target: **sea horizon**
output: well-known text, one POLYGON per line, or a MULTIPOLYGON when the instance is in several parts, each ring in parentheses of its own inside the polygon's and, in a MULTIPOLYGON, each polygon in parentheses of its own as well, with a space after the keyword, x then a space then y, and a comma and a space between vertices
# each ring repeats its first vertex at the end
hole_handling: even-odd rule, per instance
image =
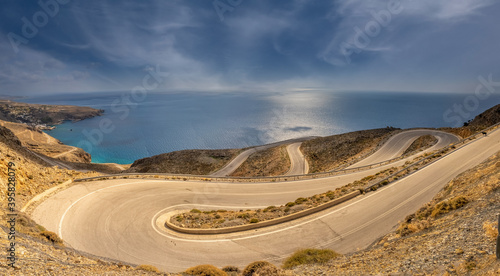
POLYGON ((187 92, 171 93, 150 93, 146 95, 136 95, 128 91, 85 93, 32 96, 18 100, 25 103, 87 106, 105 110, 104 115, 77 122, 64 122, 48 133, 67 145, 81 147, 92 155, 92 163, 108 163, 129 164, 139 159, 169 152, 188 149, 208 149, 243 148, 308 136, 327 136, 361 130, 389 127, 403 128, 425 128, 456 127, 458 123, 466 122, 485 110, 500 102, 500 95, 491 95, 487 101, 477 100, 477 105, 467 105, 467 95, 462 93, 428 93, 365 91, 343 92, 314 91, 281 93, 232 93, 228 92, 220 93, 187 92), (100 126, 103 120, 110 122, 112 131, 101 131, 100 126), (469 108, 459 114, 454 110, 458 104, 469 108))

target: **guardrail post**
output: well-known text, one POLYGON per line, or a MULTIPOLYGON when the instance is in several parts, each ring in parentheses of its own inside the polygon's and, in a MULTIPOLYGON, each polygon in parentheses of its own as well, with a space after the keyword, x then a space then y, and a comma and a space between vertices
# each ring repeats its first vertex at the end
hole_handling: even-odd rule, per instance
POLYGON ((500 212, 498 215, 498 222, 497 229, 499 229, 499 234, 497 235, 496 252, 496 256, 497 260, 500 260, 500 212))

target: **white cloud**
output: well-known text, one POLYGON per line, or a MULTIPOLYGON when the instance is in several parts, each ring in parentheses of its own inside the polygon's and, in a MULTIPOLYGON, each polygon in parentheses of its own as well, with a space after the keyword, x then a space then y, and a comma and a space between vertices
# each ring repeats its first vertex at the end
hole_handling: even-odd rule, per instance
MULTIPOLYGON (((401 11, 390 15, 390 19, 389 24, 383 26, 379 24, 380 29, 375 36, 368 36, 369 42, 365 47, 357 48, 360 52, 386 52, 398 47, 393 47, 399 40, 384 39, 385 36, 391 38, 391 34, 399 32, 408 24, 415 24, 422 25, 423 23, 430 24, 435 27, 427 29, 426 32, 435 32, 443 29, 444 26, 465 20, 472 16, 480 14, 480 10, 495 3, 493 0, 456 0, 452 1, 442 0, 421 0, 417 1, 405 0, 398 1, 376 0, 368 1, 361 0, 341 1, 341 5, 329 13, 331 18, 337 17, 342 19, 332 31, 332 37, 327 45, 318 53, 317 57, 326 62, 336 66, 344 66, 350 63, 342 49, 343 42, 353 46, 356 39, 360 37, 356 28, 361 31, 366 35, 367 33, 365 28, 372 22, 377 22, 373 14, 386 13, 390 10, 389 6, 391 2, 397 3, 401 11), (391 23, 397 20, 398 24, 391 23)), ((412 44, 412 41, 406 40, 405 44, 412 44)))
POLYGON ((71 91, 75 89, 94 89, 91 81, 89 81, 89 72, 84 69, 79 69, 72 65, 69 65, 45 52, 34 50, 28 47, 23 47, 16 55, 12 50, 10 44, 0 42, 0 52, 4 53, 0 58, 0 86, 5 90, 5 94, 15 92, 20 93, 32 91, 45 92, 60 92, 71 91))
POLYGON ((450 1, 442 0, 438 1, 434 0, 409 1, 403 1, 406 13, 430 19, 439 20, 462 20, 472 15, 479 15, 480 11, 479 10, 494 4, 496 2, 492 0, 456 0, 450 1))
POLYGON ((170 72, 169 81, 164 83, 163 89, 170 89, 203 88, 205 84, 210 87, 219 87, 219 79, 214 72, 210 72, 206 64, 182 52, 182 46, 179 42, 179 36, 184 35, 185 28, 198 28, 200 24, 189 8, 181 5, 174 9, 168 8, 174 3, 164 2, 158 2, 156 7, 148 9, 159 12, 155 14, 146 14, 142 13, 140 18, 133 12, 143 4, 135 2, 127 1, 127 8, 119 9, 104 2, 83 4, 75 8, 74 14, 80 28, 85 36, 85 40, 89 42, 90 49, 101 58, 118 66, 130 68, 159 65, 165 71, 170 72), (99 14, 86 12, 87 8, 100 10, 99 14), (162 14, 161 11, 171 11, 167 14, 162 14))

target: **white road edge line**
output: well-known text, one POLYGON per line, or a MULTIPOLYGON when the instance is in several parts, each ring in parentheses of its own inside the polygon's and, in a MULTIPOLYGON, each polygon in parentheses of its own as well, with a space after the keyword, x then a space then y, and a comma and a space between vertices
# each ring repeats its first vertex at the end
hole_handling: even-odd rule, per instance
MULTIPOLYGON (((139 183, 141 181, 134 181, 136 182, 122 184, 111 186, 99 189, 87 194, 84 196, 78 199, 69 206, 65 211, 61 217, 60 222, 59 220, 58 233, 59 237, 64 240, 62 234, 62 225, 65 217, 71 208, 75 205, 80 201, 85 198, 91 195, 100 191, 108 189, 117 187, 130 185, 139 183)), ((151 182, 164 182, 162 181, 152 180, 151 182)))

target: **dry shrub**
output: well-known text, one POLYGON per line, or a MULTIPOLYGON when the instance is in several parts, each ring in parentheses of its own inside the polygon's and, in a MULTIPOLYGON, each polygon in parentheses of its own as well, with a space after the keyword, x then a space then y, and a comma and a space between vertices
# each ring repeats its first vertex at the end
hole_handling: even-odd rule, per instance
POLYGON ((277 274, 262 274, 263 273, 270 273, 276 270, 276 273, 278 273, 278 269, 272 264, 266 261, 257 261, 248 265, 244 270, 242 275, 245 276, 269 275, 279 275, 277 274))
POLYGON ((256 276, 285 276, 286 274, 280 269, 274 266, 265 266, 256 270, 253 275, 256 276))
POLYGON ((63 240, 58 237, 56 233, 49 231, 43 231, 39 233, 41 234, 40 235, 46 238, 46 239, 54 244, 58 244, 61 245, 63 244, 63 240))
POLYGON ((427 229, 432 224, 427 220, 420 220, 408 224, 408 229, 414 233, 427 229))
POLYGON ((227 273, 227 274, 231 276, 232 275, 239 275, 240 271, 241 272, 239 268, 235 266, 226 266, 222 268, 223 271, 227 273))
POLYGON ((35 222, 27 215, 25 213, 19 212, 16 220, 17 224, 16 226, 20 226, 19 227, 18 231, 21 232, 35 236, 41 234, 39 233, 46 230, 44 227, 39 225, 35 222))
POLYGON ((460 208, 467 204, 468 202, 467 198, 463 197, 464 196, 459 196, 454 198, 453 198, 439 203, 435 206, 431 214, 432 217, 436 217, 440 215, 445 214, 453 210, 459 209, 460 208))
POLYGON ((140 270, 149 272, 153 272, 158 273, 160 272, 159 269, 154 266, 150 265, 148 265, 142 264, 144 265, 140 265, 135 268, 135 270, 140 270))
POLYGON ((483 228, 487 237, 493 240, 496 239, 499 233, 498 231, 498 227, 497 222, 493 222, 487 221, 483 223, 483 228))
POLYGON ((326 249, 303 249, 297 251, 291 256, 285 260, 283 267, 284 269, 290 268, 301 265, 308 264, 324 264, 340 255, 332 250, 326 249))
POLYGON ((432 225, 431 224, 429 220, 413 220, 410 222, 401 223, 396 232, 398 234, 401 236, 405 236, 410 234, 419 232, 428 228, 432 225))
POLYGON ((199 265, 188 269, 185 273, 189 275, 206 276, 227 276, 227 273, 216 267, 212 265, 199 265))

